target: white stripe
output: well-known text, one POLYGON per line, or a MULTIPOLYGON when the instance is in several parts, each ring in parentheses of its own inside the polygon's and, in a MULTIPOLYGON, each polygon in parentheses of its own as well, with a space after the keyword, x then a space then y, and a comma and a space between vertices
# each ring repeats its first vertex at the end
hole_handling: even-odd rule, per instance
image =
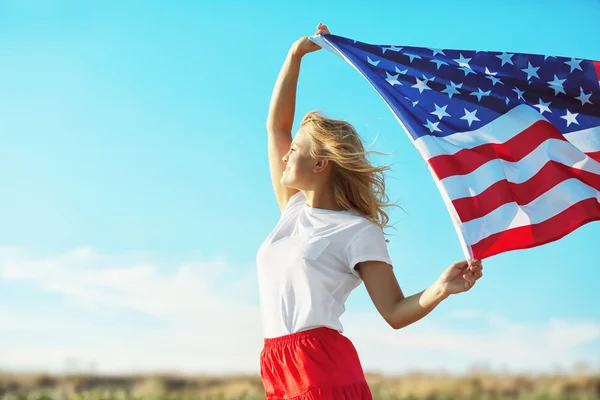
MULTIPOLYGON (((429 135, 424 135, 413 142, 425 160, 438 155, 452 155, 463 149, 470 149, 482 145, 492 143, 498 144, 506 142, 538 121, 546 119, 533 108, 523 104, 518 106, 484 126, 476 130, 458 133, 443 137, 436 137, 429 135)), ((566 134, 564 137, 584 152, 591 152, 600 151, 600 126, 566 134)))
POLYGON ((540 223, 558 214, 578 202, 590 198, 596 198, 600 203, 600 192, 576 179, 569 179, 561 183, 526 205, 520 206, 513 202, 502 206, 482 217, 462 224, 462 230, 467 244, 472 245, 493 234, 512 228, 540 223))
POLYGON ((314 35, 308 37, 309 39, 319 46, 329 51, 348 62, 352 65, 352 64, 338 49, 321 35, 314 35))
POLYGON ((566 139, 583 152, 587 153, 600 151, 600 125, 599 127, 595 127, 578 131, 575 131, 564 135, 566 139))
POLYGON ((445 178, 441 182, 442 187, 446 190, 450 199, 454 200, 465 197, 475 196, 481 193, 494 183, 504 179, 514 183, 522 183, 533 177, 548 161, 552 160, 564 165, 600 175, 600 163, 587 156, 568 142, 556 139, 548 139, 522 159, 516 162, 510 162, 499 159, 491 160, 467 175, 457 175, 445 178))
POLYGON ((499 144, 507 141, 538 121, 542 120, 546 120, 540 113, 531 107, 523 104, 518 106, 484 126, 476 130, 457 133, 442 137, 436 137, 429 135, 425 135, 420 137, 414 141, 415 145, 419 150, 425 160, 438 155, 447 154, 454 154, 463 149, 470 149, 485 144, 494 143, 499 144))

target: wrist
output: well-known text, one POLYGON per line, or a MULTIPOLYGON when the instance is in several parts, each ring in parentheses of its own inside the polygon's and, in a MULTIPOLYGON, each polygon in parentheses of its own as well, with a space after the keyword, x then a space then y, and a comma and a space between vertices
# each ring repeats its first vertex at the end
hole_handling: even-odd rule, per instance
POLYGON ((448 286, 447 283, 436 281, 432 286, 433 292, 436 298, 439 298, 440 301, 447 299, 451 294, 448 290, 448 286))
POLYGON ((299 60, 303 57, 304 53, 302 53, 295 45, 291 47, 287 55, 293 59, 295 59, 299 60))

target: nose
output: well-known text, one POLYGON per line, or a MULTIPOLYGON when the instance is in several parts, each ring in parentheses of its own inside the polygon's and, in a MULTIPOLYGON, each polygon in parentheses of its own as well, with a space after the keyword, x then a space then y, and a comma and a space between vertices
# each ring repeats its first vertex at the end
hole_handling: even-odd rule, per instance
POLYGON ((282 157, 282 161, 287 164, 288 161, 289 151, 282 157))

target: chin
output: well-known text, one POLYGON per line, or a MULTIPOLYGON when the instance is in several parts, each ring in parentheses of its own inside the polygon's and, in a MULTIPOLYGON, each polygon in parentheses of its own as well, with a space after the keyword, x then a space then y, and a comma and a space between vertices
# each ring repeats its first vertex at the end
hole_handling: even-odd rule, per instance
POLYGON ((280 179, 280 184, 285 187, 290 188, 295 188, 294 184, 287 179, 286 180, 283 176, 281 180, 280 179))
POLYGON ((280 182, 282 186, 290 188, 292 188, 289 183, 282 179, 280 182))

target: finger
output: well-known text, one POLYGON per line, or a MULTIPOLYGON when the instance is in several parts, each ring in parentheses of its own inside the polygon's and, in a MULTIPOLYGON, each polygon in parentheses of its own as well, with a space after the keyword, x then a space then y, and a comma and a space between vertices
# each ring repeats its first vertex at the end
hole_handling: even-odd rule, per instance
POLYGON ((472 287, 473 283, 472 281, 466 278, 466 276, 463 276, 463 277, 465 280, 464 284, 466 289, 467 290, 472 287))
POLYGON ((470 264, 470 269, 474 271, 478 269, 482 269, 483 267, 480 260, 472 260, 470 264))
POLYGON ((465 291, 468 291, 470 289, 474 286, 474 282, 473 282, 466 280, 464 285, 465 287, 465 291))
POLYGON ((475 280, 476 280, 475 275, 471 272, 469 272, 464 275, 467 280, 472 284, 474 284, 475 280))

